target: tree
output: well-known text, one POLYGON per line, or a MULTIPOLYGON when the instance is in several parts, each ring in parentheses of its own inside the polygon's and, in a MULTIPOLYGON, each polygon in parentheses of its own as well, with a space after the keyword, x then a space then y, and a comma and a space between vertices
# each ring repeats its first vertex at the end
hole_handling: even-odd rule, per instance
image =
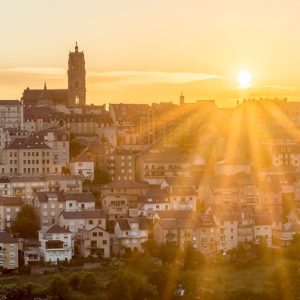
POLYGON ((70 291, 67 282, 61 275, 57 274, 58 275, 54 275, 50 283, 50 286, 48 290, 49 294, 56 300, 66 300, 70 298, 70 291))
POLYGON ((97 278, 95 274, 91 272, 86 272, 82 274, 78 288, 80 291, 86 294, 90 294, 94 293, 97 288, 98 284, 97 278))
POLYGON ((24 238, 35 238, 37 237, 37 233, 40 227, 39 224, 39 220, 37 215, 34 209, 31 205, 27 204, 25 204, 21 209, 21 210, 18 214, 15 222, 14 222, 12 226, 12 230, 14 234, 18 234, 19 237, 24 238))
POLYGON ((199 251, 195 250, 191 245, 187 245, 184 250, 183 259, 184 269, 189 270, 196 269, 202 267, 205 263, 205 258, 203 254, 199 251))
POLYGON ((110 182, 110 177, 107 171, 106 170, 96 169, 95 168, 94 177, 93 183, 98 184, 105 184, 109 182, 110 182))
POLYGON ((109 300, 120 300, 118 299, 126 300, 137 300, 150 298, 156 294, 156 288, 152 285, 147 282, 143 277, 135 273, 131 272, 127 270, 122 270, 115 273, 108 287, 109 293, 109 300))
POLYGON ((173 242, 171 243, 162 244, 160 248, 160 256, 162 260, 163 263, 171 263, 182 258, 182 252, 180 248, 176 243, 173 242))
POLYGON ((69 280, 69 284, 72 289, 74 290, 78 290, 80 282, 81 277, 79 273, 75 272, 77 273, 73 273, 70 278, 69 280))

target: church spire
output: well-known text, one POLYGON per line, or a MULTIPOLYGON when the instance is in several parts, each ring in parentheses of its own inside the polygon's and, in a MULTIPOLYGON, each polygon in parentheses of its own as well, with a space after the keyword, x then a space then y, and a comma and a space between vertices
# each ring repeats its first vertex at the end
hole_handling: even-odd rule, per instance
POLYGON ((76 40, 75 51, 76 52, 78 52, 78 45, 76 40))
POLYGON ((44 90, 47 90, 46 80, 44 83, 44 90))

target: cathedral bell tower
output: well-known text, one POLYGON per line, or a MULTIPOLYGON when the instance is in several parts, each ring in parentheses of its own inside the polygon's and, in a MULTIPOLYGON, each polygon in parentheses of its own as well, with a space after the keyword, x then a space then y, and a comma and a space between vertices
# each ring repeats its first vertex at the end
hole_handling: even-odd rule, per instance
POLYGON ((73 107, 77 105, 84 106, 86 102, 86 87, 85 74, 86 76, 84 53, 78 51, 78 46, 76 41, 75 52, 69 52, 68 69, 68 106, 73 107))

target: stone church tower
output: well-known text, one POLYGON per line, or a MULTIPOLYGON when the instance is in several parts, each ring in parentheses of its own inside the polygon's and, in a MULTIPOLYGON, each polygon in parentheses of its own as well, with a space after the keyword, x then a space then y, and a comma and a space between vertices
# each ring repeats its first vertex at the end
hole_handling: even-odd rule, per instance
POLYGON ((68 106, 71 107, 78 105, 83 106, 86 102, 86 87, 85 74, 86 76, 85 64, 84 53, 78 51, 78 46, 76 41, 75 52, 69 52, 68 69, 68 106))

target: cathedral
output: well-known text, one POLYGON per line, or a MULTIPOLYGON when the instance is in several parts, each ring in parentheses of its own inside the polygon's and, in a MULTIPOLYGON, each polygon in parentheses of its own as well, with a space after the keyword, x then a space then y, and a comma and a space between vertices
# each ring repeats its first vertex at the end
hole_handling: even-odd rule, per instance
POLYGON ((86 104, 86 75, 84 53, 79 51, 77 43, 76 41, 75 51, 69 53, 68 68, 67 75, 68 73, 68 89, 48 89, 46 83, 45 84, 43 89, 31 89, 28 87, 24 90, 23 95, 21 99, 25 105, 42 106, 47 106, 64 105, 68 107, 83 106, 86 104))

